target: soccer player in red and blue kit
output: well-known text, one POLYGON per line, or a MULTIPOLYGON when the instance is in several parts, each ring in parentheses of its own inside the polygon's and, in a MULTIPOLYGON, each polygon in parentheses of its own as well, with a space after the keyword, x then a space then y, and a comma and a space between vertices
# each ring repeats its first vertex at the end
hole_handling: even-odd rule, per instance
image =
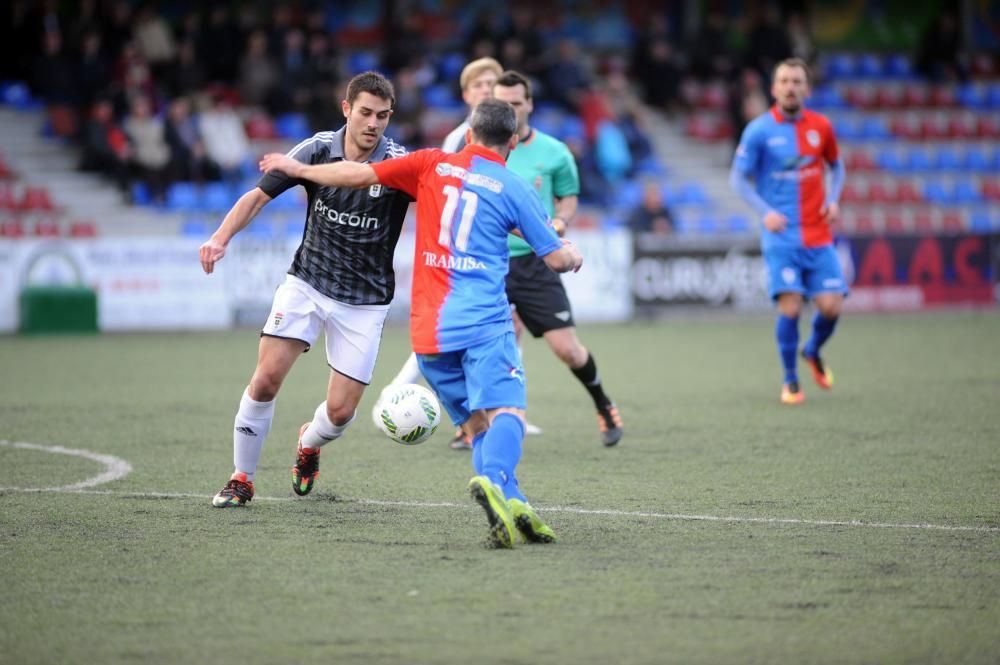
POLYGON ((798 321, 804 298, 812 298, 816 308, 811 334, 801 353, 820 388, 830 390, 834 377, 821 358, 820 349, 834 332, 848 289, 833 244, 831 226, 839 214, 838 202, 845 175, 831 124, 825 116, 803 107, 810 91, 808 67, 800 58, 789 58, 775 67, 771 91, 776 104, 745 127, 733 162, 730 179, 732 187, 762 216, 761 246, 768 274, 769 295, 777 304, 776 340, 784 371, 781 401, 786 404, 800 404, 804 399, 796 369, 799 340, 798 321), (828 168, 833 178, 828 192, 824 186, 828 168))
POLYGON ((411 305, 411 340, 421 371, 452 417, 473 440, 472 460, 476 475, 469 483, 470 493, 487 513, 493 545, 512 548, 515 527, 528 542, 553 542, 556 535, 536 514, 521 491, 515 473, 521 455, 526 404, 525 381, 504 284, 509 265, 507 234, 518 231, 550 268, 559 272, 579 269, 583 259, 574 245, 558 237, 538 196, 527 182, 505 168, 505 158, 517 143, 517 119, 512 105, 492 98, 479 104, 471 115, 466 148, 454 154, 435 149, 421 150, 388 163, 346 163, 306 165, 279 153, 265 156, 260 163, 262 171, 278 171, 327 186, 366 187, 381 184, 417 198, 415 258, 411 305))

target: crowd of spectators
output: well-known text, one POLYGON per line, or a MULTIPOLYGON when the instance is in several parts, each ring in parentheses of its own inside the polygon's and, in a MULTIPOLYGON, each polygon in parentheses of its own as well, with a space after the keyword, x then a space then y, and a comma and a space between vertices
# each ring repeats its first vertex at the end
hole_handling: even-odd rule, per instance
MULTIPOLYGON (((451 112, 448 124, 461 114, 457 77, 464 62, 488 55, 532 78, 536 101, 536 123, 542 125, 548 108, 561 120, 546 128, 571 145, 581 168, 584 201, 607 203, 620 179, 644 175, 653 157, 647 114, 650 108, 670 113, 685 110, 684 86, 690 81, 721 82, 734 133, 769 104, 766 81, 775 62, 794 54, 812 61, 817 54, 802 14, 780 12, 777 4, 760 3, 738 21, 713 2, 692 22, 683 3, 596 0, 585 4, 513 2, 505 12, 484 1, 457 6, 418 0, 387 0, 381 3, 163 3, 116 0, 9 0, 0 23, 0 78, 26 81, 48 107, 50 131, 80 146, 82 167, 107 172, 127 195, 134 180, 144 180, 157 198, 176 180, 238 179, 253 174, 251 139, 275 135, 290 139, 341 126, 342 87, 353 74, 372 67, 388 74, 396 84, 398 99, 390 133, 413 149, 437 143, 451 127, 429 120, 443 103, 451 112)), ((955 25, 945 17, 924 37, 919 64, 934 76, 961 76, 961 68, 948 56, 955 49, 955 25)))

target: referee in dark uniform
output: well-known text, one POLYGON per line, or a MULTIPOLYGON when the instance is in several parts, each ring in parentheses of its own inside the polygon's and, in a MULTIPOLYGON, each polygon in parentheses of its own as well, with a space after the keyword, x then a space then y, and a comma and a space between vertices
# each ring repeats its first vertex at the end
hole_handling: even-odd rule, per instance
MULTIPOLYGON (((355 417, 356 408, 372 376, 384 323, 395 288, 392 258, 411 197, 402 192, 377 185, 364 190, 325 187, 274 173, 262 176, 256 188, 243 195, 226 216, 218 230, 199 250, 204 272, 211 273, 233 236, 245 227, 270 200, 297 184, 305 187, 309 198, 304 236, 284 282, 277 288, 271 311, 261 333, 257 366, 241 401, 234 423, 234 472, 227 484, 212 500, 216 507, 241 506, 252 498, 254 476, 264 441, 272 423, 276 395, 296 359, 313 345, 321 332, 325 335, 327 361, 331 369, 326 398, 300 430, 297 456, 293 472, 293 490, 302 496, 310 492, 319 473, 319 451, 324 444, 341 436, 355 417)), ((337 132, 321 132, 295 146, 288 154, 301 162, 315 164, 341 161, 376 162, 404 155, 405 149, 383 135, 392 113, 395 100, 392 83, 376 72, 364 72, 350 80, 342 107, 347 124, 337 132)))

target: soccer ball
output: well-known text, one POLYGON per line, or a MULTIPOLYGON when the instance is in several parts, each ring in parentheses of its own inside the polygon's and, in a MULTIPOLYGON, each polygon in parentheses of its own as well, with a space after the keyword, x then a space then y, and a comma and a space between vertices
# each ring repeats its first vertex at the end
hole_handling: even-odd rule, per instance
POLYGON ((423 442, 430 438, 436 430, 440 422, 441 407, 438 400, 432 391, 418 384, 405 384, 387 387, 381 395, 373 411, 373 419, 376 427, 392 440, 405 445, 415 445, 423 442))

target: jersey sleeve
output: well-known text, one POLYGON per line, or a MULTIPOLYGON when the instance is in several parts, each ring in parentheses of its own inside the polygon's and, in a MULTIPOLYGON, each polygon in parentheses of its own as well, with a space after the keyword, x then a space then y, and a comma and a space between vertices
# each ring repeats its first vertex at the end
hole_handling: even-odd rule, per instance
POLYGON ((744 131, 739 144, 736 150, 733 162, 733 170, 743 176, 755 176, 761 155, 761 133, 757 128, 755 123, 751 123, 744 131))
POLYGON ((432 149, 425 149, 416 151, 403 156, 377 163, 371 165, 381 184, 404 192, 412 198, 416 198, 420 175, 434 159, 437 154, 443 154, 440 150, 432 149))
MULTIPOLYGON (((259 180, 257 186, 273 199, 285 191, 299 184, 304 184, 302 180, 292 178, 281 172, 274 171, 263 175, 259 180)), ((323 143, 314 137, 301 142, 290 150, 287 155, 305 164, 314 164, 325 160, 325 153, 318 147, 323 143)))
POLYGON ((542 257, 562 247, 562 242, 550 224, 548 215, 537 193, 525 183, 523 190, 516 198, 517 227, 536 255, 542 257))
POLYGON ((558 198, 578 195, 580 191, 580 183, 577 165, 571 151, 564 144, 560 144, 560 159, 558 167, 553 176, 553 195, 558 198))

